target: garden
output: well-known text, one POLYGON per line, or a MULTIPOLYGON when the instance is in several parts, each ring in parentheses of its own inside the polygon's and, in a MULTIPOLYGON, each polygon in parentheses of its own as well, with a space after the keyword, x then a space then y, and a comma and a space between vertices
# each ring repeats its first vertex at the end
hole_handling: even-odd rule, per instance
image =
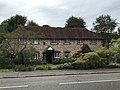
MULTIPOLYGON (((42 65, 31 64, 31 62, 29 62, 29 58, 33 55, 34 51, 34 48, 25 49, 22 53, 22 54, 25 58, 24 59, 24 65, 23 62, 16 62, 14 60, 14 64, 13 61, 11 59, 9 54, 4 51, 4 49, 0 51, 0 72, 17 71, 26 71, 43 70, 48 70, 65 69, 85 69, 83 70, 89 69, 106 68, 120 68, 120 37, 119 39, 115 39, 111 40, 110 45, 109 43, 109 48, 102 47, 95 51, 96 52, 91 51, 88 45, 86 44, 85 44, 81 47, 82 51, 80 52, 75 53, 71 58, 72 59, 55 59, 52 64, 40 64, 42 65)), ((18 59, 16 60, 18 61, 18 59)))

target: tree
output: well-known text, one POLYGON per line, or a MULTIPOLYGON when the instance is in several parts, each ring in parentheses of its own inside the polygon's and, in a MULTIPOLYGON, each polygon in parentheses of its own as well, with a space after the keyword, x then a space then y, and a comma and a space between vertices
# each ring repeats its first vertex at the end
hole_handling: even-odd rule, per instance
POLYGON ((65 26, 65 27, 69 27, 73 28, 77 27, 78 28, 85 28, 86 26, 86 22, 83 20, 85 19, 83 19, 79 17, 80 18, 76 17, 72 16, 73 17, 69 17, 69 19, 67 19, 65 26))
POLYGON ((96 21, 92 24, 94 25, 94 29, 92 29, 98 33, 112 33, 117 25, 116 19, 111 18, 111 16, 109 15, 103 15, 99 16, 97 19, 96 17, 96 21))
MULTIPOLYGON (((27 47, 27 41, 28 43, 27 39, 28 41, 31 37, 31 36, 35 38, 38 38, 37 34, 33 34, 33 33, 29 31, 24 29, 25 28, 19 27, 18 29, 10 33, 7 33, 6 38, 2 43, 1 46, 2 50, 8 53, 11 60, 12 61, 14 61, 18 59, 18 54, 21 58, 21 62, 20 60, 21 64, 25 65, 23 64, 25 64, 26 57, 24 53, 26 53, 26 50, 32 49, 29 47, 27 47)), ((33 49, 32 50, 33 52, 33 49)))
POLYGON ((1 24, 1 25, 6 32, 11 32, 16 29, 17 29, 18 25, 23 25, 24 26, 25 25, 27 21, 27 17, 25 16, 15 14, 17 15, 15 16, 10 17, 10 19, 4 20, 1 24))
POLYGON ((38 24, 32 20, 30 22, 29 20, 27 26, 38 26, 38 24))
POLYGON ((0 26, 0 45, 2 43, 6 36, 6 32, 4 31, 2 26, 0 26))
POLYGON ((120 37, 120 27, 118 27, 118 34, 120 37))

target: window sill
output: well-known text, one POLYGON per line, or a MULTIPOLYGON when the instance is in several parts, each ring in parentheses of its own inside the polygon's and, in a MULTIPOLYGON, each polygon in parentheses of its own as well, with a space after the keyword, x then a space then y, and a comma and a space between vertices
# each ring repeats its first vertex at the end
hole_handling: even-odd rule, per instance
POLYGON ((98 43, 90 43, 90 45, 96 45, 98 43))
POLYGON ((53 57, 56 58, 61 58, 59 57, 53 57))
POLYGON ((58 45, 58 43, 51 43, 51 45, 58 45))
POLYGON ((70 45, 72 43, 64 43, 64 45, 70 45))

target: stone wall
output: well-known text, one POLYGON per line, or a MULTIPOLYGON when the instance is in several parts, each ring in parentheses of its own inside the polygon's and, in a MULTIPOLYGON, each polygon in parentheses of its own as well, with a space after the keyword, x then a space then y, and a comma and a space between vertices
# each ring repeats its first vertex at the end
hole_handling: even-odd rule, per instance
MULTIPOLYGON (((71 56, 75 53, 79 51, 81 51, 82 44, 78 44, 77 41, 78 40, 70 40, 70 44, 64 44, 64 40, 58 40, 58 44, 51 44, 51 41, 49 40, 39 40, 39 44, 32 44, 32 40, 29 40, 28 42, 28 46, 32 46, 35 47, 36 51, 39 51, 40 60, 44 59, 43 58, 43 52, 50 46, 51 47, 56 51, 60 51, 60 57, 63 58, 64 56, 64 52, 66 51, 70 51, 70 56, 71 56)), ((94 51, 98 48, 102 46, 102 40, 96 40, 96 44, 90 44, 90 40, 84 40, 83 44, 84 42, 84 44, 88 44, 91 50, 94 51)))

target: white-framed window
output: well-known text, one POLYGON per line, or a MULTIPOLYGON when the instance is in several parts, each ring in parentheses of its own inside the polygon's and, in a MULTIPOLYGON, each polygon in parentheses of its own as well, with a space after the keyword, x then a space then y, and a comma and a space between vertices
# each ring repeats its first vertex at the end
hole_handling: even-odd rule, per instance
POLYGON ((96 40, 90 40, 90 44, 93 45, 97 44, 96 40))
POLYGON ((55 51, 54 54, 54 58, 60 58, 60 52, 59 51, 55 51))
POLYGON ((78 39, 77 44, 83 44, 84 41, 83 40, 79 40, 78 39))
POLYGON ((33 59, 35 60, 39 59, 39 52, 35 52, 37 53, 34 53, 33 59))
POLYGON ((64 40, 64 44, 70 44, 70 40, 66 39, 64 40))
POLYGON ((57 39, 53 39, 52 41, 51 39, 51 44, 58 44, 58 40, 57 39))
POLYGON ((36 44, 34 45, 39 44, 39 40, 35 39, 33 39, 32 42, 32 44, 36 44))
POLYGON ((64 58, 69 58, 70 54, 71 53, 67 51, 65 52, 64 53, 64 58))

